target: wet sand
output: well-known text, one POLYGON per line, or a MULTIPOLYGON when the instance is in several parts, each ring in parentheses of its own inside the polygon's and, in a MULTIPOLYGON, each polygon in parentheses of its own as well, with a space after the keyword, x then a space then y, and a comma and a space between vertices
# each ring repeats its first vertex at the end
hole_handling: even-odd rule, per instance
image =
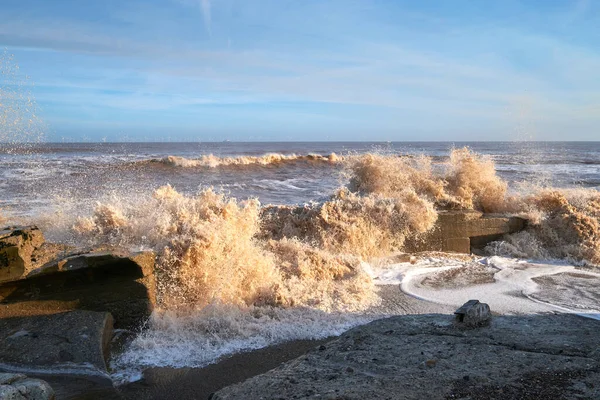
POLYGON ((288 342, 248 352, 239 353, 203 368, 150 368, 144 372, 144 379, 124 386, 120 388, 125 398, 133 400, 168 399, 196 399, 200 400, 209 399, 211 394, 225 387, 266 372, 319 346, 335 338, 330 338, 321 340, 300 340, 288 342))
MULTIPOLYGON (((323 340, 299 340, 287 342, 257 350, 235 354, 216 363, 202 368, 151 368, 144 371, 144 378, 139 381, 124 385, 120 389, 125 398, 133 400, 176 399, 181 400, 190 399, 196 399, 200 400, 209 399, 211 394, 225 387, 266 372, 278 366, 282 363, 298 357, 335 338, 331 337, 323 340)), ((423 301, 402 292, 398 285, 386 285, 380 287, 381 304, 376 311, 390 315, 400 315, 437 313, 450 314, 455 310, 451 307, 423 301)))

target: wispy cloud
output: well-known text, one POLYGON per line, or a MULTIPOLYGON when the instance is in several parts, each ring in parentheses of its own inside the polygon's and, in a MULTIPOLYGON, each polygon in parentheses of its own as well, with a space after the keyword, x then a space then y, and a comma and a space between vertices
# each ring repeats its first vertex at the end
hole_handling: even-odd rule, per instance
POLYGON ((211 4, 210 0, 200 0, 200 4, 202 11, 204 21, 205 29, 206 29, 209 36, 212 36, 212 23, 211 8, 211 4))
MULTIPOLYGON (((399 13, 393 2, 304 1, 301 5, 274 1, 263 1, 260 8, 246 1, 224 0, 150 0, 121 7, 109 9, 104 19, 91 15, 73 18, 87 9, 53 15, 38 12, 24 18, 24 12, 6 10, 6 22, 0 25, 0 44, 15 48, 23 66, 38 84, 38 99, 63 121, 69 113, 122 121, 143 114, 147 125, 168 115, 171 123, 179 127, 205 124, 208 117, 231 110, 247 121, 271 121, 288 115, 291 124, 337 123, 338 128, 351 126, 393 130, 418 127, 458 131, 478 125, 487 132, 496 132, 523 118, 555 132, 560 124, 599 126, 600 82, 595 78, 600 65, 598 46, 589 46, 593 35, 578 42, 575 33, 565 38, 548 31, 498 22, 470 24, 467 17, 431 15, 439 32, 422 28, 424 11, 399 13), (326 112, 330 118, 316 117, 326 112)), ((593 5, 582 3, 576 14, 585 14, 593 5)))

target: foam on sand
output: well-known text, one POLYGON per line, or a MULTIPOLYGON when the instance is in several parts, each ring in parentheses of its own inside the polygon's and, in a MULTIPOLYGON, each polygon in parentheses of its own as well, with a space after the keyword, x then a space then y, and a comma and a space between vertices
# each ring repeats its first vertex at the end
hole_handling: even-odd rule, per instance
POLYGON ((560 291, 552 291, 558 295, 551 299, 536 295, 541 289, 538 278, 574 273, 595 280, 600 279, 600 272, 579 269, 562 261, 548 262, 536 262, 495 256, 471 261, 465 261, 437 258, 425 258, 415 264, 401 263, 371 269, 370 273, 377 284, 399 284, 404 292, 426 301, 458 307, 470 299, 478 299, 489 304, 493 311, 503 314, 525 314, 555 311, 588 314, 600 313, 600 303, 595 306, 578 307, 580 297, 597 297, 599 290, 592 285, 584 286, 574 284, 570 287, 562 286, 560 291))

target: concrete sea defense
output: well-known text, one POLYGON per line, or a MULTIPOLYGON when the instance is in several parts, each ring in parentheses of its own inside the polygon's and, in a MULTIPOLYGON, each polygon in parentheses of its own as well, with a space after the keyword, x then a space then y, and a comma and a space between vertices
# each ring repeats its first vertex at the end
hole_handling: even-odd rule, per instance
POLYGON ((50 314, 78 309, 110 312, 115 320, 115 326, 119 328, 136 329, 148 318, 156 303, 156 286, 154 270, 154 253, 149 251, 132 253, 117 249, 110 251, 94 251, 78 254, 55 250, 49 251, 41 233, 36 227, 19 227, 3 230, 0 239, 0 318, 50 314), (47 253, 52 253, 56 258, 47 261, 43 259, 52 258, 47 253))
POLYGON ((407 252, 430 251, 437 251, 463 253, 470 253, 474 250, 483 248, 487 243, 500 239, 503 235, 521 231, 526 227, 527 221, 521 217, 487 214, 477 211, 468 210, 466 211, 439 211, 437 222, 432 230, 418 237, 408 239, 405 245, 407 252))

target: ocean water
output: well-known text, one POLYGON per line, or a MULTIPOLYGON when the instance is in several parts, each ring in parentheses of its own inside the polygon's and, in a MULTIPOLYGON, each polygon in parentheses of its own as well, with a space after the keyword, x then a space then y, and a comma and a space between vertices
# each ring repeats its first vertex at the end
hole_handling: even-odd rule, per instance
POLYGON ((148 325, 112 362, 113 376, 120 381, 136 379, 149 366, 201 367, 231 353, 296 339, 321 338, 339 334, 352 327, 388 315, 419 312, 449 312, 473 297, 489 303, 493 311, 508 314, 547 312, 570 312, 597 318, 600 313, 600 142, 550 142, 234 143, 125 143, 0 145, 0 218, 7 224, 38 224, 48 240, 79 246, 115 246, 156 251, 161 303, 148 325), (404 239, 426 234, 433 226, 440 209, 473 209, 486 212, 521 215, 531 220, 526 232, 508 236, 488 247, 486 256, 460 256, 448 254, 419 254, 410 263, 402 254, 404 239))
POLYGON ((489 155, 494 160, 498 174, 514 188, 519 183, 560 187, 600 188, 600 142, 446 142, 336 143, 324 142, 302 143, 70 143, 37 144, 28 146, 0 145, 0 208, 5 214, 26 216, 49 211, 66 199, 77 199, 79 208, 91 205, 104 196, 145 193, 168 183, 182 193, 193 194, 206 187, 213 187, 240 199, 256 197, 264 204, 295 204, 323 198, 345 182, 339 165, 308 160, 272 162, 266 159, 249 164, 218 165, 224 158, 260 157, 270 154, 286 156, 315 154, 327 156, 333 153, 341 156, 371 152, 398 155, 425 155, 433 157, 434 162, 442 162, 448 157, 450 148, 469 147, 479 154, 489 155), (208 156, 214 156, 213 160, 193 164, 208 156))

